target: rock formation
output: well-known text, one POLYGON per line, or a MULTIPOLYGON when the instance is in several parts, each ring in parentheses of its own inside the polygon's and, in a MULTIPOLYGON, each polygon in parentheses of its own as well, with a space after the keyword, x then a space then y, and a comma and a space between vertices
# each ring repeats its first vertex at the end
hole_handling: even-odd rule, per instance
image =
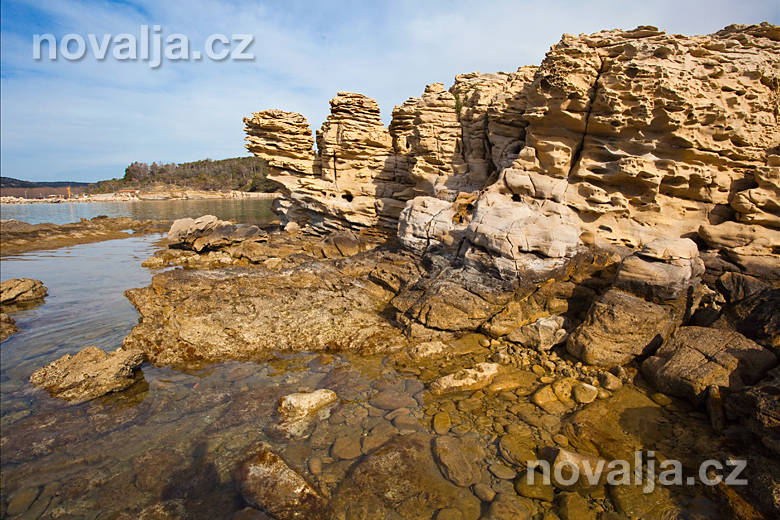
POLYGON ((140 221, 127 217, 115 217, 100 216, 60 225, 48 223, 32 224, 11 219, 0 219, 0 255, 16 254, 35 250, 50 249, 78 244, 131 237, 125 230, 131 230, 135 233, 163 232, 169 226, 169 221, 155 220, 148 220, 140 221))
POLYGON ((53 396, 75 402, 82 402, 102 396, 108 393, 124 390, 136 382, 136 371, 144 361, 144 355, 139 351, 119 349, 109 354, 95 346, 88 346, 75 355, 66 355, 50 364, 35 371, 30 377, 30 382, 49 391, 53 396))
POLYGON ((30 305, 35 305, 40 304, 47 294, 47 289, 41 281, 26 278, 20 279, 11 279, 4 281, 0 285, 0 305, 6 310, 11 310, 20 309, 30 305))
POLYGON ((4 281, 0 284, 0 341, 3 341, 18 331, 15 321, 8 313, 32 308, 42 304, 45 297, 47 296, 48 290, 41 281, 27 278, 11 279, 4 281))
POLYGON ((279 206, 286 218, 309 224, 357 227, 380 225, 393 228, 401 208, 400 238, 416 249, 464 236, 471 247, 486 249, 497 264, 528 263, 527 253, 553 259, 573 254, 581 231, 592 231, 598 240, 637 248, 655 238, 699 234, 714 254, 740 271, 759 268, 768 276, 779 279, 776 252, 779 243, 780 135, 777 129, 780 37, 776 26, 732 26, 709 36, 668 35, 652 27, 575 36, 567 35, 551 48, 540 67, 522 67, 513 74, 460 74, 448 92, 439 84, 429 85, 420 98, 411 98, 395 110, 388 130, 381 125, 376 104, 362 95, 341 93, 331 102, 332 112, 317 135, 318 153, 313 153, 307 124, 302 115, 270 110, 245 119, 249 150, 269 161, 276 179, 285 185, 287 197, 279 206), (447 207, 461 193, 481 192, 464 213, 447 207))

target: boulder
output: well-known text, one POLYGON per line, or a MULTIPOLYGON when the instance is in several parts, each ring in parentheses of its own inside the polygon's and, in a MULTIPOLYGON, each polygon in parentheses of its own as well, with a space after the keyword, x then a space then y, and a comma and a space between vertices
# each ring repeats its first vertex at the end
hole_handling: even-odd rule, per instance
POLYGON ((431 383, 430 388, 434 394, 441 394, 453 392, 468 391, 478 390, 489 385, 498 373, 500 365, 496 363, 490 363, 482 362, 474 366, 474 368, 462 369, 454 373, 443 376, 431 383))
POLYGON ((743 418, 749 429, 760 439, 762 443, 777 456, 780 456, 780 398, 780 367, 776 367, 768 372, 766 376, 753 386, 731 393, 725 401, 726 408, 732 416, 743 418))
POLYGON ((649 355, 655 351, 670 334, 675 324, 674 313, 672 308, 643 300, 643 299, 616 289, 610 289, 593 304, 584 321, 569 336, 566 347, 569 353, 588 364, 609 367, 625 364, 639 356, 649 355))
POLYGON ((301 419, 325 406, 334 402, 339 398, 334 391, 326 389, 320 389, 312 392, 300 392, 287 395, 280 398, 277 405, 277 410, 281 418, 286 421, 292 421, 301 419))
POLYGON ((238 466, 235 476, 236 484, 241 495, 247 503, 256 508, 266 511, 279 520, 315 520, 327 518, 326 513, 327 501, 299 474, 289 467, 283 459, 264 446, 238 466))
POLYGON ((780 288, 778 289, 766 289, 751 295, 726 308, 725 316, 727 321, 739 332, 772 350, 780 356, 780 305, 780 288))
POLYGON ((74 402, 81 402, 91 400, 109 393, 124 390, 136 382, 136 371, 146 358, 142 352, 134 350, 117 349, 109 354, 95 346, 87 346, 74 356, 68 354, 46 366, 35 371, 30 377, 30 382, 50 392, 53 396, 74 402))
POLYGON ((672 336, 657 352, 642 363, 641 369, 644 376, 660 391, 683 398, 698 404, 706 397, 707 386, 714 385, 733 391, 740 390, 743 386, 757 382, 765 373, 777 363, 777 358, 772 352, 736 332, 710 328, 688 326, 679 328, 672 336))
POLYGON ((614 283, 615 287, 646 299, 661 302, 678 299, 686 296, 690 288, 698 283, 699 278, 704 271, 704 265, 698 254, 697 246, 691 239, 657 239, 647 244, 639 252, 624 259, 619 269, 614 283))
POLYGON ((561 316, 552 316, 545 318, 541 318, 529 324, 516 328, 508 335, 508 339, 511 341, 533 349, 545 351, 562 342, 567 338, 567 332, 563 327, 565 319, 561 316))
POLYGON ((0 283, 0 305, 6 312, 29 307, 39 303, 47 296, 47 289, 41 281, 27 278, 9 279, 0 283))

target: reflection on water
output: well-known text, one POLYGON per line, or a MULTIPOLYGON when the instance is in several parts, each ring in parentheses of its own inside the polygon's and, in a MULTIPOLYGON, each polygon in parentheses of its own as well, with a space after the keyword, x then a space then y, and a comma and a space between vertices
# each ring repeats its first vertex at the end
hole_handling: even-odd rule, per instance
POLYGON ((34 224, 45 222, 60 224, 75 222, 82 218, 90 219, 96 216, 103 215, 111 217, 125 216, 140 220, 149 219, 160 219, 169 220, 186 217, 198 217, 205 214, 212 214, 223 220, 231 220, 239 223, 256 224, 266 223, 273 218, 271 210, 272 200, 268 199, 215 199, 207 200, 134 201, 130 202, 76 202, 51 204, 47 203, 23 204, 1 204, 0 215, 2 219, 14 219, 34 224))

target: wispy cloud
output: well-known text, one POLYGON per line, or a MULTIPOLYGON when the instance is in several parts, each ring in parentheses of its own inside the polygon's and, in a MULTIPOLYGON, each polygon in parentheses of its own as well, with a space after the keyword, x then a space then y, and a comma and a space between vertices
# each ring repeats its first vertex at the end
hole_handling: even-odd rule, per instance
POLYGON ((387 122, 393 106, 421 92, 425 84, 439 80, 449 85, 457 72, 513 70, 521 65, 537 63, 563 33, 594 32, 603 29, 651 24, 676 33, 697 34, 713 32, 731 23, 780 22, 777 0, 738 3, 719 0, 686 2, 659 0, 651 3, 602 0, 593 2, 543 1, 327 2, 231 2, 216 0, 158 1, 11 0, 4 2, 2 16, 1 127, 2 175, 37 180, 57 179, 90 180, 122 175, 124 166, 135 160, 183 161, 244 155, 241 117, 253 111, 275 107, 302 112, 316 129, 327 115, 328 101, 339 89, 362 92, 377 99, 387 122), (154 71, 142 62, 96 61, 88 57, 78 62, 32 60, 32 34, 138 34, 141 24, 162 25, 164 35, 183 33, 190 38, 193 48, 202 48, 206 37, 214 33, 255 35, 254 62, 167 62, 154 71))

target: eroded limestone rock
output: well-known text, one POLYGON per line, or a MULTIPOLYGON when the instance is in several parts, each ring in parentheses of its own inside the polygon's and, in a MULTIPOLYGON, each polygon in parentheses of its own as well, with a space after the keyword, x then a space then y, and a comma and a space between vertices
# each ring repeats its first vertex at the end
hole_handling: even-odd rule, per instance
POLYGON ((117 349, 109 354, 95 346, 89 346, 72 356, 68 354, 46 366, 35 371, 30 377, 30 382, 48 391, 55 397, 75 402, 81 402, 97 398, 106 394, 123 390, 136 382, 136 371, 141 365, 146 357, 138 350, 117 349))
POLYGON ((776 365, 777 359, 773 353, 736 332, 702 327, 680 327, 669 340, 657 352, 642 363, 642 372, 648 380, 663 392, 685 398, 694 403, 699 403, 704 398, 707 387, 713 385, 734 391, 758 381, 766 371, 776 365))

